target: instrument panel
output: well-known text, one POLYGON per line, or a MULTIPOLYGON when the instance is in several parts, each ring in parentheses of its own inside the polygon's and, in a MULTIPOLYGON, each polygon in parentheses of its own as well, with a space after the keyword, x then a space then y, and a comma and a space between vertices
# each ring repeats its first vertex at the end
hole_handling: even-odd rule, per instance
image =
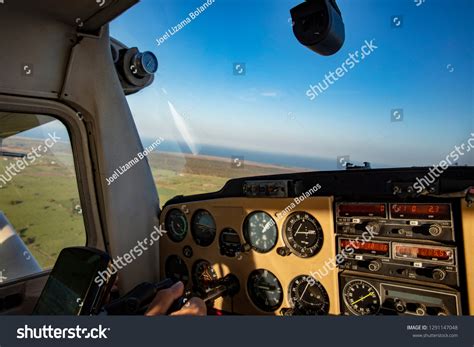
POLYGON ((280 185, 267 182, 251 181, 252 185, 243 185, 246 197, 223 197, 213 196, 206 200, 176 199, 165 206, 159 221, 167 231, 167 236, 160 240, 160 275, 183 281, 188 291, 195 293, 212 293, 216 283, 229 275, 238 280, 239 291, 234 296, 214 299, 212 307, 225 313, 253 315, 458 315, 473 311, 474 300, 467 299, 474 294, 474 288, 467 278, 474 275, 474 264, 468 258, 466 241, 473 240, 474 214, 465 201, 457 199, 399 199, 391 198, 360 201, 327 196, 299 196, 293 199, 285 195, 298 185, 289 181, 277 181, 280 185), (269 190, 272 194, 262 193, 263 188, 269 190))
POLYGON ((161 275, 184 281, 187 290, 195 292, 206 292, 213 281, 229 274, 235 275, 240 283, 240 291, 232 298, 227 297, 216 299, 212 307, 229 313, 255 315, 285 315, 289 314, 312 315, 340 314, 338 272, 328 270, 326 261, 336 256, 336 244, 333 214, 334 199, 327 197, 312 197, 295 204, 292 198, 271 199, 235 198, 215 199, 168 206, 163 210, 160 220, 168 234, 160 240, 161 275), (310 276, 310 272, 327 270, 329 274, 317 280, 310 276))

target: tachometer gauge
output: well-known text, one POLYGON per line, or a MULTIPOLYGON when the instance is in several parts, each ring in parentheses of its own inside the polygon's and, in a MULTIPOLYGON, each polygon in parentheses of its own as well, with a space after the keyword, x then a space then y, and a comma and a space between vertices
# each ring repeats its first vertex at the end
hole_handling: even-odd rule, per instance
POLYGON ((271 216, 264 212, 254 212, 247 217, 244 223, 244 235, 246 242, 250 244, 255 251, 262 253, 269 252, 276 244, 278 232, 275 221, 273 220, 271 216))
POLYGON ((343 291, 343 297, 346 308, 353 314, 358 316, 365 315, 374 315, 378 313, 380 309, 381 303, 379 294, 374 286, 367 282, 362 280, 352 280, 345 285, 343 291))
POLYGON ((181 281, 185 285, 189 282, 189 273, 186 265, 182 258, 176 255, 170 255, 165 262, 165 273, 166 277, 172 279, 176 281, 181 281))
POLYGON ((247 288, 249 296, 254 304, 260 309, 267 312, 272 312, 279 308, 283 299, 283 291, 280 283, 274 274, 267 270, 263 269, 259 269, 253 271, 249 276, 247 283, 247 288))
POLYGON ((187 219, 183 212, 178 209, 173 209, 166 214, 165 223, 165 227, 168 236, 172 241, 177 242, 181 242, 185 237, 187 233, 188 227, 187 219))
POLYGON ((289 290, 289 300, 296 313, 300 315, 326 315, 329 311, 329 305, 330 303, 328 294, 323 285, 313 278, 301 275, 297 277, 290 283, 289 290))
POLYGON ((283 234, 285 243, 292 252, 299 257, 306 258, 316 255, 322 248, 324 238, 322 229, 316 218, 305 212, 295 212, 288 217, 284 225, 284 230, 283 234))
POLYGON ((209 246, 214 241, 216 234, 216 225, 213 217, 208 211, 204 210, 199 210, 192 216, 191 227, 191 232, 194 239, 197 244, 204 247, 209 246))
POLYGON ((215 271, 212 266, 208 261, 204 260, 198 260, 193 266, 192 274, 193 284, 195 288, 198 291, 206 293, 209 289, 213 287, 218 277, 215 271))

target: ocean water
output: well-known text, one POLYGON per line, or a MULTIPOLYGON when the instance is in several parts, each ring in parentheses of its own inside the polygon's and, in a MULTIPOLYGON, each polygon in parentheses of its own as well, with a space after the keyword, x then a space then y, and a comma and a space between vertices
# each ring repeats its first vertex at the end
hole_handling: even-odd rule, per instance
MULTIPOLYGON (((255 162, 292 168, 297 168, 313 170, 337 170, 337 165, 336 158, 332 159, 317 157, 310 158, 302 156, 274 153, 267 153, 256 151, 209 145, 198 145, 199 152, 198 155, 214 156, 231 160, 232 156, 241 158, 245 161, 255 162)), ((159 147, 157 151, 176 153, 180 153, 193 154, 185 143, 168 142, 164 141, 159 147)), ((143 139, 142 142, 144 147, 150 146, 155 140, 143 139)))
MULTIPOLYGON (((238 157, 246 161, 279 166, 290 168, 296 168, 304 170, 324 171, 325 170, 341 170, 337 163, 337 158, 326 158, 318 156, 310 157, 288 154, 254 151, 256 150, 238 149, 229 147, 201 144, 197 146, 199 155, 213 156, 230 160, 234 157, 238 157)), ((156 150, 158 152, 165 152, 193 154, 188 146, 184 143, 172 141, 163 141, 156 150)), ((21 136, 32 138, 47 138, 47 132, 40 128, 37 128, 21 134, 21 136)), ((54 131, 60 136, 62 141, 69 141, 68 132, 62 127, 55 127, 54 131)), ((142 138, 142 143, 144 147, 150 146, 157 139, 146 139, 142 138)), ((384 164, 371 162, 373 168, 385 168, 390 166, 384 164)), ((358 165, 362 164, 358 162, 354 163, 358 165)))

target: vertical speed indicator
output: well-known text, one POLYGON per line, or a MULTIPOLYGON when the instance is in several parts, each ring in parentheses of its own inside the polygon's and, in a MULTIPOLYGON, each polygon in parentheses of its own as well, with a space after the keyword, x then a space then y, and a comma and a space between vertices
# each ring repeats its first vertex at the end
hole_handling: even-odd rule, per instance
POLYGON ((289 216, 284 225, 284 232, 283 234, 285 243, 292 252, 299 257, 306 258, 316 255, 322 249, 324 238, 322 229, 317 219, 311 215, 305 212, 295 212, 289 216))

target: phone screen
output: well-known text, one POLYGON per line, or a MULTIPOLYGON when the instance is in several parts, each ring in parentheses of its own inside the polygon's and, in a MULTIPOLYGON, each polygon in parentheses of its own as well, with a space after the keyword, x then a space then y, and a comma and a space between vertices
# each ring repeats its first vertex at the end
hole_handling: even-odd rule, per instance
POLYGON ((94 281, 99 272, 104 270, 108 264, 108 256, 105 257, 99 253, 90 250, 86 248, 67 248, 62 251, 58 258, 34 310, 33 314, 40 315, 78 315, 86 301, 90 303, 90 300, 86 298, 88 294, 93 294, 97 293, 97 285, 94 281))

